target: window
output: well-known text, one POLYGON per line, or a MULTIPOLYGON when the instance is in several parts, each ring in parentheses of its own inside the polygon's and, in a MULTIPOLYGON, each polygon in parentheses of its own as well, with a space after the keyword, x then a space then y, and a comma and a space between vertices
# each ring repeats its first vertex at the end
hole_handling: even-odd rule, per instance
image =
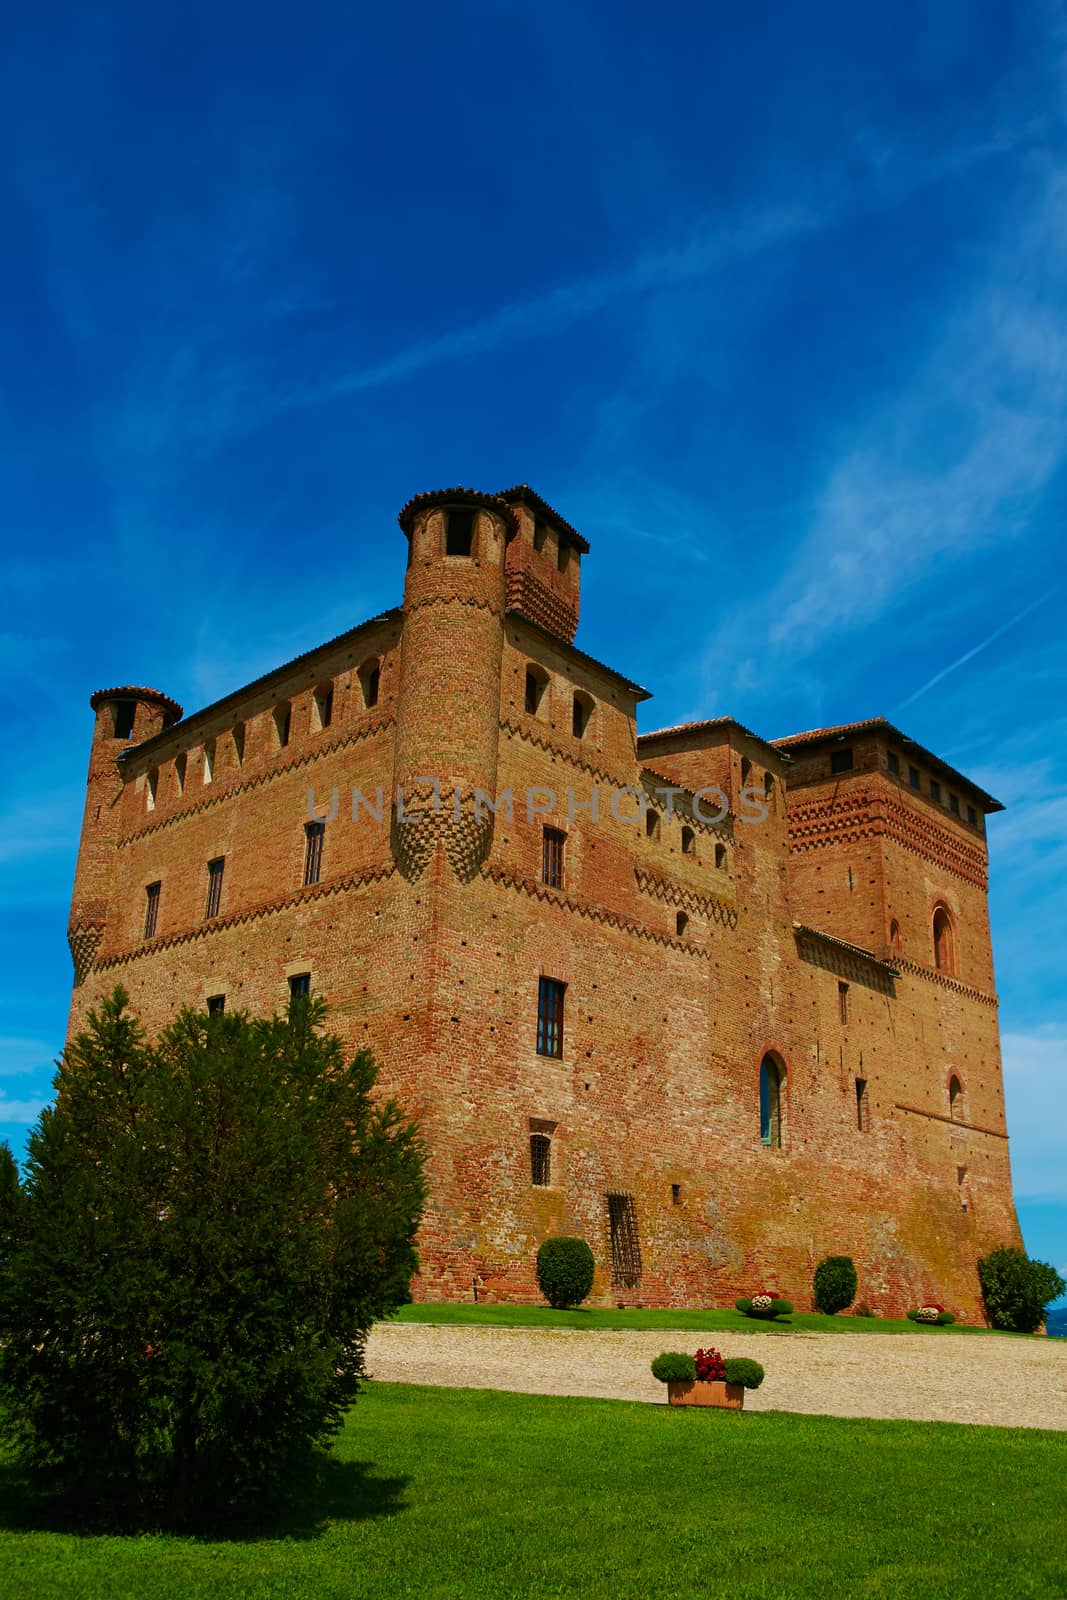
POLYGON ((572 733, 575 738, 582 739, 588 728, 593 709, 594 701, 587 695, 577 691, 573 696, 572 713, 572 733))
POLYGON ((972 806, 968 806, 967 811, 967 820, 970 825, 977 826, 978 819, 976 809, 972 806))
POLYGON ((537 1032, 537 1053, 544 1056, 563 1058, 563 1027, 565 983, 542 976, 539 980, 537 1032))
POLYGON ((365 663, 359 672, 359 676, 364 706, 365 709, 372 709, 378 704, 380 683, 380 664, 376 659, 365 663))
POLYGON ((134 724, 136 709, 136 702, 129 700, 120 700, 112 703, 112 710, 113 732, 116 739, 130 740, 133 736, 134 724))
POLYGON ((944 906, 938 906, 934 913, 932 927, 935 965, 937 969, 951 974, 956 972, 956 954, 954 929, 950 915, 944 906))
POLYGON ((321 685, 316 691, 313 700, 315 720, 318 730, 323 731, 331 726, 333 709, 333 684, 321 685))
POLYGON ((949 808, 952 813, 956 815, 960 815, 960 800, 955 794, 949 793, 949 808))
POLYGON ((245 748, 245 725, 242 721, 233 726, 232 734, 236 764, 239 766, 243 764, 245 748))
POLYGON ((214 740, 205 743, 202 777, 203 784, 208 785, 213 781, 213 772, 216 746, 214 740))
POLYGON ((546 885, 562 889, 564 883, 564 854, 566 835, 558 829, 546 826, 543 835, 542 879, 546 885))
POLYGON ((175 783, 176 793, 179 797, 184 790, 187 766, 187 755, 184 753, 178 755, 175 761, 175 783))
POLYGON ((326 824, 321 820, 305 824, 304 886, 316 885, 320 880, 321 875, 323 844, 326 824))
POLYGON ((854 765, 854 753, 850 747, 831 751, 831 773, 840 774, 852 770, 854 765))
POLYGON ((610 1237, 610 1252, 613 1284, 632 1288, 640 1281, 642 1270, 636 1204, 632 1194, 610 1193, 606 1195, 610 1237))
POLYGON ((902 952, 902 940, 900 927, 898 922, 894 919, 890 922, 889 933, 889 944, 891 952, 898 957, 902 952))
POLYGON ((534 1186, 547 1187, 551 1182, 551 1137, 544 1133, 535 1132, 529 1135, 531 1182, 534 1186))
POLYGON ((867 1079, 856 1078, 855 1085, 857 1127, 860 1132, 867 1131, 867 1079))
POLYGON ((688 927, 689 921, 688 915, 683 911, 679 911, 676 915, 676 935, 680 938, 684 936, 688 927))
POLYGON ((779 1062, 771 1055, 766 1055, 762 1061, 760 1071, 760 1136, 762 1145, 778 1148, 782 1143, 782 1127, 781 1104, 784 1070, 779 1062))
POLYGON ((895 775, 899 775, 900 771, 900 762, 898 756, 894 751, 889 751, 887 757, 888 771, 895 775))
POLYGON ((847 1024, 849 1019, 849 984, 845 982, 838 982, 839 1017, 842 1024, 847 1024))
POLYGON ((658 812, 653 808, 649 806, 646 810, 645 819, 645 826, 646 836, 651 839, 655 839, 659 837, 660 818, 658 812))
POLYGON ((289 743, 291 727, 291 707, 288 702, 283 705, 279 705, 274 712, 274 723, 278 748, 285 748, 289 743))
POLYGON ((146 810, 150 812, 154 811, 156 807, 159 774, 156 768, 147 774, 145 795, 146 799, 146 810))
POLYGON ((751 761, 747 758, 742 758, 741 765, 741 781, 742 787, 747 786, 751 772, 751 761))
POLYGON ((568 568, 570 560, 570 547, 562 535, 559 534, 557 544, 557 568, 560 573, 566 572, 568 568))
POLYGON ((540 552, 544 549, 548 535, 548 528, 546 524, 542 522, 535 525, 533 540, 533 546, 536 552, 540 552))
POLYGON ((963 1116, 963 1109, 962 1086, 958 1076, 954 1075, 950 1078, 948 1089, 950 1117, 955 1121, 962 1120, 963 1116))
POLYGON ((931 799, 937 803, 941 803, 941 788, 939 783, 932 779, 929 786, 931 799))
POLYGON ((475 511, 473 507, 459 507, 448 510, 447 515, 445 555, 450 556, 470 557, 472 550, 475 511))
POLYGON ((219 857, 208 862, 208 884, 205 914, 205 919, 216 917, 219 913, 220 909, 225 857, 219 857))
POLYGON ((681 845, 682 853, 686 855, 696 855, 695 832, 690 826, 683 826, 681 833, 681 845))
POLYGON ((909 765, 908 773, 909 775, 909 783, 912 788, 918 790, 921 786, 921 782, 919 770, 914 765, 909 765))
POLYGON ((717 844, 715 848, 715 864, 716 868, 722 869, 726 867, 727 859, 727 853, 725 845, 717 844))
POLYGON ((775 781, 772 773, 766 772, 764 778, 764 801, 769 810, 774 810, 775 796, 775 781))
POLYGON ((311 992, 311 976, 309 972, 290 975, 289 984, 290 1000, 296 1000, 308 998, 311 992))
POLYGON ((547 683, 547 675, 539 669, 533 666, 527 666, 525 680, 525 709, 527 713, 535 715, 539 713, 547 683))
POLYGON ((156 932, 161 889, 161 882, 157 881, 146 886, 146 900, 143 938, 147 940, 153 938, 156 932))
POLYGON ((225 1009, 225 995, 219 994, 208 997, 206 1002, 207 1012, 209 1016, 220 1015, 224 1013, 225 1009))
POLYGON ((672 1205, 679 1206, 682 1202, 682 1187, 680 1183, 671 1183, 671 1197, 672 1205))

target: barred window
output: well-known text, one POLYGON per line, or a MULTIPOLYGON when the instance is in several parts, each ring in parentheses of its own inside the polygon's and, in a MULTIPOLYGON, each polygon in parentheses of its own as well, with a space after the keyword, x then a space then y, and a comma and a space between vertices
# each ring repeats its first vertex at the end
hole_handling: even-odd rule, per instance
POLYGON ((295 1000, 309 997, 311 992, 311 976, 309 972, 291 975, 288 980, 289 984, 290 998, 295 1000))
POLYGON ((161 888, 161 882, 157 881, 146 886, 146 898, 144 928, 143 937, 147 940, 153 938, 156 932, 161 888))
POLYGON ((543 833, 543 848, 542 879, 546 885, 562 889, 564 882, 564 852, 566 835, 558 829, 546 826, 543 833))
POLYGON ((549 1186, 551 1182, 551 1139, 549 1135, 535 1132, 530 1134, 529 1140, 530 1148, 531 1181, 534 1186, 549 1186))
POLYGON ((305 835, 306 839, 303 882, 305 886, 317 884, 320 880, 321 875, 323 844, 326 824, 320 820, 305 824, 305 835))
POLYGON ((635 1198, 629 1193, 607 1193, 607 1202, 610 1238, 610 1252, 613 1284, 625 1287, 635 1287, 643 1274, 635 1198))
POLYGON ((208 886, 205 913, 205 919, 213 918, 219 914, 220 909, 225 857, 219 857, 208 862, 208 886))
POLYGON ((563 1028, 565 983, 542 976, 539 980, 537 1031, 537 1053, 546 1056, 561 1058, 563 1054, 563 1028))

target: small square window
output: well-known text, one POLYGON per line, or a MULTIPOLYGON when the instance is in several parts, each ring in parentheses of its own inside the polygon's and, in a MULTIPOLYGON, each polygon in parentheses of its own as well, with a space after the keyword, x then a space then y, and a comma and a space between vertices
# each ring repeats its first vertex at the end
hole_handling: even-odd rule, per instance
POLYGON ((941 803, 941 788, 939 783, 934 780, 930 780, 930 798, 937 803, 941 803))
POLYGON ((899 775, 900 771, 900 763, 898 755, 894 752, 890 751, 887 756, 887 763, 889 772, 895 775, 899 775))
POLYGON ((949 808, 952 813, 958 816, 960 813, 960 800, 955 794, 949 793, 949 808))
POLYGON ((967 820, 970 825, 977 826, 978 820, 976 809, 972 806, 968 806, 967 811, 967 820))
POLYGON ((311 976, 309 972, 291 975, 288 980, 289 986, 290 998, 294 1000, 308 998, 311 992, 311 976))
POLYGON ((909 783, 912 788, 918 790, 921 786, 920 771, 914 766, 909 764, 909 783))
POLYGON ((208 1015, 211 1016, 223 1014, 225 1010, 225 995, 217 994, 218 995, 209 996, 206 1003, 208 1015))
POLYGON ((831 773, 838 774, 852 770, 854 765, 854 754, 851 747, 832 751, 831 756, 831 773))

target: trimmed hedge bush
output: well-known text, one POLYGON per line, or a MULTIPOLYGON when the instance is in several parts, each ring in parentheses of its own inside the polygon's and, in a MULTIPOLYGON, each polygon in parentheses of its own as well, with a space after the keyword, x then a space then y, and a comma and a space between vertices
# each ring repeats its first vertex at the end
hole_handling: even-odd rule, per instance
POLYGON ((906 1315, 908 1319, 920 1325, 935 1326, 945 1326, 953 1324, 956 1320, 953 1314, 947 1310, 931 1307, 921 1307, 907 1311, 906 1315))
POLYGON ((813 1293, 816 1309, 824 1314, 833 1315, 851 1305, 855 1298, 858 1286, 858 1277, 852 1259, 846 1256, 827 1256, 816 1267, 813 1283, 813 1293))
POLYGON ((696 1376, 696 1364, 693 1356, 685 1353, 677 1352, 663 1352, 652 1361, 651 1370, 654 1377, 662 1383, 695 1381, 696 1376))
POLYGON ((1029 1258, 1021 1249, 1003 1246, 978 1261, 978 1273, 987 1312, 993 1327, 1001 1330, 1034 1333, 1043 1321, 1048 1304, 1063 1295, 1067 1288, 1062 1277, 1051 1265, 1029 1258))
POLYGON ((538 1283, 545 1298, 554 1309, 565 1309, 580 1304, 590 1292, 594 1275, 594 1257, 586 1241, 576 1237, 559 1235, 548 1238, 541 1245, 537 1253, 536 1270, 538 1283))
POLYGON ((784 1298, 773 1298, 767 1306, 755 1306, 751 1298, 743 1297, 735 1300, 735 1308, 743 1314, 757 1319, 770 1320, 779 1316, 790 1315, 794 1309, 793 1303, 784 1298))
POLYGON ((754 1390, 762 1384, 765 1375, 763 1366, 758 1362, 749 1358, 739 1357, 735 1358, 725 1357, 724 1362, 727 1383, 742 1385, 746 1389, 754 1390))

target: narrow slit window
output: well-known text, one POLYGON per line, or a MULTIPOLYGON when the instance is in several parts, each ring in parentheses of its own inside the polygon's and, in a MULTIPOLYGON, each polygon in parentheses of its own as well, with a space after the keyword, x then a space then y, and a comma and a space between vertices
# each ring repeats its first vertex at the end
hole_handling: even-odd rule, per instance
POLYGON ((531 1178, 532 1186, 546 1187, 551 1185, 551 1140, 548 1134, 535 1132, 529 1135, 531 1178))
POLYGON ((676 936, 680 938, 684 936, 687 930, 689 923, 689 917, 683 910, 676 913, 676 936))
POLYGON ((783 1072, 777 1061, 769 1055, 762 1060, 760 1072, 760 1138, 763 1145, 775 1148, 782 1147, 782 1126, 781 1105, 783 1072))
POLYGON ((842 1024, 847 1024, 849 1020, 849 984, 845 982, 838 982, 839 1019, 842 1024))
POLYGON ((681 845, 682 853, 693 857, 696 853, 696 839, 694 830, 688 826, 683 826, 681 833, 681 845))
POLYGON ((652 807, 646 808, 645 823, 645 827, 646 837, 653 839, 659 838, 660 818, 659 813, 652 807))
POLYGON ((238 766, 243 765, 245 746, 245 725, 242 721, 234 725, 232 732, 235 759, 238 766))
POLYGON ((143 936, 146 941, 154 937, 157 929, 159 907, 161 891, 161 882, 157 881, 146 886, 146 897, 143 936))
POLYGON ((948 1090, 950 1116, 953 1121, 963 1120, 963 1109, 962 1086, 958 1077, 954 1075, 950 1078, 948 1090))
POLYGON ((525 709, 527 713, 535 715, 540 712, 547 683, 547 676, 537 668, 528 665, 525 677, 525 709))
POLYGON ((557 888, 564 887, 564 856, 566 836, 561 830, 546 826, 543 835, 542 879, 546 885, 557 888))
POLYGON ((867 1079, 857 1078, 855 1082, 857 1129, 862 1132, 867 1131, 867 1079))
POLYGON ((274 721, 278 749, 283 749, 289 744, 291 728, 291 706, 287 703, 276 707, 274 714, 274 721))
POLYGON ((456 507, 447 511, 446 541, 445 552, 447 556, 470 557, 472 550, 475 512, 473 507, 456 507))
POLYGON ((380 683, 380 665, 377 659, 364 664, 359 673, 364 709, 372 709, 378 705, 380 683))
POLYGON ((583 738, 589 726, 593 708, 593 702, 590 697, 580 692, 576 692, 573 697, 572 712, 572 732, 574 737, 578 739, 583 738))
POLYGON ((153 769, 148 775, 146 783, 146 808, 150 813, 156 809, 159 776, 158 769, 153 769))
POLYGON ((721 844, 717 844, 715 848, 715 864, 716 868, 722 869, 726 867, 727 861, 727 851, 725 846, 721 844))
POLYGON ((214 739, 205 743, 204 750, 202 781, 206 786, 213 782, 216 745, 214 739))
POLYGON ((218 916, 220 911, 225 861, 225 857, 219 857, 208 862, 208 883, 205 913, 205 919, 210 919, 218 916))
POLYGON ((305 824, 304 887, 319 883, 321 877, 325 822, 319 820, 305 824))
POLYGON ((315 693, 314 700, 315 716, 318 730, 323 731, 329 728, 332 722, 334 692, 332 683, 320 687, 315 693))
POLYGON ((184 790, 187 766, 187 755, 183 753, 177 756, 175 762, 175 787, 177 796, 181 796, 184 790))
POLYGON ((633 1288, 639 1283, 642 1273, 642 1263, 636 1203, 633 1195, 625 1193, 610 1193, 606 1196, 608 1213, 612 1283, 621 1287, 633 1288))
POLYGON ((540 977, 539 984, 537 1030, 537 1053, 544 1056, 562 1058, 563 1050, 564 998, 566 984, 556 979, 540 977))

